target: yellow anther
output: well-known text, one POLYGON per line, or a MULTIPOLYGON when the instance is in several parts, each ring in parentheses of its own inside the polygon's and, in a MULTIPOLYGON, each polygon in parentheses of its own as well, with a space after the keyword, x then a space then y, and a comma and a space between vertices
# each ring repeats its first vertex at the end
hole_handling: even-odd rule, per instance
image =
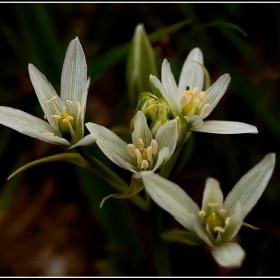
POLYGON ((225 220, 225 224, 228 225, 229 225, 230 219, 230 217, 227 217, 225 220))
POLYGON ((158 145, 156 140, 154 138, 151 142, 152 151, 154 155, 157 153, 158 145))
POLYGON ((224 233, 225 232, 224 228, 220 227, 221 226, 216 226, 214 229, 214 231, 224 233))
POLYGON ((206 113, 210 108, 210 104, 205 104, 202 108, 200 114, 201 117, 204 117, 206 113))
POLYGON ((44 135, 50 136, 54 136, 54 133, 49 132, 45 132, 47 133, 44 133, 44 135))
POLYGON ((69 100, 66 100, 66 104, 71 105, 72 105, 73 102, 69 100))
POLYGON ((186 94, 183 94, 181 97, 179 104, 183 107, 188 103, 188 96, 187 98, 186 94))
POLYGON ((62 120, 64 121, 62 122, 68 122, 74 120, 74 117, 70 116, 68 116, 62 120))
POLYGON ((139 146, 139 150, 142 152, 144 148, 144 143, 142 139, 140 139, 142 138, 138 139, 139 146))
POLYGON ((204 216, 205 217, 206 216, 206 212, 204 210, 200 210, 198 214, 200 216, 204 216))
POLYGON ((147 160, 143 160, 141 164, 141 168, 144 169, 148 169, 149 168, 149 164, 147 160))
POLYGON ((42 116, 44 117, 42 118, 47 119, 47 116, 45 115, 42 116))
POLYGON ((205 92, 203 91, 199 93, 201 94, 200 95, 199 100, 202 102, 204 102, 205 92))
POLYGON ((219 205, 219 202, 208 202, 207 205, 211 207, 214 207, 219 205))
POLYGON ((45 101, 46 104, 50 103, 56 100, 57 98, 57 96, 55 96, 49 100, 45 101))
POLYGON ((139 149, 135 149, 135 154, 137 159, 137 163, 140 164, 142 163, 142 157, 140 152, 139 149))
POLYGON ((54 119, 60 119, 62 117, 58 115, 52 115, 51 118, 54 119))
POLYGON ((146 151, 147 157, 148 162, 151 161, 153 153, 153 150, 151 146, 149 146, 146 151))
POLYGON ((223 209, 221 209, 220 208, 219 213, 223 214, 227 213, 227 211, 223 209))
POLYGON ((135 157, 135 146, 133 144, 129 144, 128 143, 127 148, 129 152, 132 157, 135 157))
POLYGON ((189 90, 185 90, 184 93, 188 95, 195 95, 194 91, 189 90))

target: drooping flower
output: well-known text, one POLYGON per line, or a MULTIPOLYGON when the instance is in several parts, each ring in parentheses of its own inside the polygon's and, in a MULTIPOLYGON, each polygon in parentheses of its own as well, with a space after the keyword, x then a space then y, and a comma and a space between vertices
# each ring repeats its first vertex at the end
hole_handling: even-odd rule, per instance
POLYGON ((224 94, 230 82, 231 78, 229 74, 225 74, 219 77, 217 81, 211 85, 209 76, 203 64, 203 54, 199 48, 196 48, 191 51, 186 59, 181 72, 178 85, 178 87, 168 61, 164 59, 161 72, 161 83, 156 76, 150 75, 151 86, 155 95, 159 98, 163 97, 173 109, 174 116, 177 115, 176 111, 183 115, 188 121, 188 131, 196 131, 213 133, 226 134, 253 133, 259 133, 256 127, 245 123, 228 121, 203 121, 214 109, 224 94))
POLYGON ((84 121, 87 95, 90 82, 89 77, 87 80, 87 66, 85 56, 81 45, 77 37, 69 43, 64 62, 61 77, 61 93, 60 97, 46 78, 34 65, 30 64, 28 66, 30 78, 41 106, 44 112, 44 117, 47 121, 17 109, 8 107, 0 106, 0 123, 26 135, 33 137, 52 144, 64 145, 69 146, 83 139, 83 145, 93 139, 93 135, 83 138, 84 134, 84 121))
POLYGON ((242 225, 256 228, 248 224, 243 223, 244 219, 257 202, 264 191, 272 174, 275 164, 275 154, 271 153, 266 155, 262 160, 238 181, 224 201, 219 182, 213 178, 207 178, 201 208, 189 197, 187 193, 176 184, 155 174, 147 172, 141 175, 145 188, 155 202, 161 207, 168 212, 183 226, 188 230, 194 233, 201 242, 212 247, 211 253, 220 266, 236 268, 241 266, 245 256, 245 252, 240 245, 230 240, 238 233, 242 225))

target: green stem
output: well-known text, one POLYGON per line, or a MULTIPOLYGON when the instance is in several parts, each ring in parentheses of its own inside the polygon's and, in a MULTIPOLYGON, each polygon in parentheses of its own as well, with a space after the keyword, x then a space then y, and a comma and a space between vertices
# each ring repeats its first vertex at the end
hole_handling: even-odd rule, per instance
MULTIPOLYGON (((109 168, 97 159, 89 154, 83 147, 77 147, 76 149, 79 154, 86 160, 88 161, 91 166, 95 169, 97 174, 99 175, 119 191, 121 192, 125 192, 127 191, 129 187, 125 181, 109 168)), ((146 201, 139 195, 135 195, 129 198, 132 202, 143 210, 148 212, 148 205, 146 201)))

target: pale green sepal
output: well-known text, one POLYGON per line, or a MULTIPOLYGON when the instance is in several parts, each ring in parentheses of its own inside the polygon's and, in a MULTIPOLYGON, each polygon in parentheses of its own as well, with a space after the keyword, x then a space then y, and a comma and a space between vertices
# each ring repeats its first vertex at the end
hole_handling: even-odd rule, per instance
MULTIPOLYGON (((71 41, 68 46, 66 53, 61 76, 61 98, 64 103, 68 100, 72 101, 75 105, 82 100, 82 95, 84 94, 84 90, 87 83, 87 66, 85 56, 81 45, 79 41, 78 37, 77 37, 71 41)), ((77 114, 77 106, 73 106, 73 110, 76 117, 77 114)))
POLYGON ((119 165, 119 162, 123 162, 126 165, 128 162, 131 167, 131 168, 135 170, 135 163, 133 158, 130 154, 127 149, 127 143, 124 141, 114 133, 108 129, 104 127, 94 123, 85 123, 86 126, 90 132, 98 135, 96 142, 99 147, 108 158, 115 163, 119 165), (118 162, 115 161, 115 158, 118 158, 118 162))
POLYGON ((16 109, 4 106, 0 106, 0 123, 17 131, 28 136, 33 137, 51 144, 62 145, 70 146, 70 143, 65 139, 61 137, 61 133, 53 128, 50 124, 42 119, 36 117, 23 111, 16 109), (52 133, 55 135, 46 135, 43 133, 52 133))
POLYGON ((220 243, 214 244, 214 246, 211 250, 213 256, 220 266, 228 268, 239 268, 241 267, 246 254, 245 252, 240 245, 234 242, 222 242, 220 243))
POLYGON ((129 188, 125 193, 119 194, 111 194, 107 196, 104 198, 103 199, 100 205, 100 207, 101 209, 105 201, 112 197, 112 198, 121 199, 131 198, 133 196, 139 193, 144 187, 141 179, 136 179, 134 175, 132 175, 131 179, 131 183, 129 188))
POLYGON ((223 234, 223 241, 229 241, 233 238, 234 238, 237 233, 238 233, 240 229, 243 224, 243 217, 242 212, 241 205, 238 201, 237 204, 235 206, 234 213, 229 216, 227 212, 225 218, 228 217, 230 217, 229 223, 225 230, 225 231, 223 234))
POLYGON ((89 146, 95 143, 97 138, 97 134, 93 133, 92 133, 88 135, 87 135, 80 140, 69 148, 70 149, 76 148, 80 146, 89 146))
POLYGON ((219 208, 223 208, 223 194, 221 190, 219 181, 213 178, 210 177, 206 179, 205 189, 203 193, 203 195, 202 210, 203 210, 207 212, 209 202, 217 202, 219 207, 219 208))
POLYGON ((157 174, 150 172, 142 172, 138 175, 141 175, 144 185, 147 191, 155 202, 162 208, 166 211, 173 215, 176 220, 188 230, 192 230, 193 226, 190 218, 193 212, 198 214, 200 209, 196 203, 188 196, 186 192, 177 185, 170 181, 161 177, 157 174))
POLYGON ((147 146, 149 146, 150 145, 153 138, 150 130, 147 123, 147 120, 143 112, 142 111, 138 111, 136 114, 136 116, 134 122, 134 130, 132 134, 132 141, 135 147, 135 148, 139 148, 139 144, 138 140, 141 139, 144 141, 144 145, 147 146))
POLYGON ((203 55, 200 49, 198 48, 194 48, 189 54, 186 59, 182 68, 181 73, 179 78, 178 89, 177 102, 179 102, 181 97, 181 96, 187 88, 187 87, 191 90, 192 90, 196 87, 198 87, 198 91, 202 91, 204 83, 204 72, 202 68, 197 64, 192 62, 192 61, 196 61, 200 63, 201 64, 203 64, 203 55))
POLYGON ((194 213, 193 212, 190 216, 190 222, 192 226, 192 231, 196 233, 196 235, 208 245, 212 247, 213 245, 213 236, 204 229, 201 222, 201 217, 194 213))
POLYGON ((194 128, 192 128, 192 131, 208 133, 225 134, 237 134, 250 133, 257 134, 258 132, 257 128, 255 126, 244 123, 239 122, 227 121, 217 121, 213 120, 211 121, 204 121, 202 125, 198 127, 194 128))
POLYGON ((234 212, 236 204, 239 202, 241 206, 242 214, 242 221, 251 210, 257 202, 264 191, 272 174, 275 164, 275 153, 269 153, 254 167, 239 180, 225 199, 224 206, 227 211, 229 216, 234 212))
POLYGON ((53 128, 57 128, 57 121, 50 116, 54 115, 61 115, 62 113, 62 108, 64 105, 61 99, 57 94, 50 82, 47 79, 33 64, 29 64, 28 67, 30 78, 36 94, 43 111, 46 116, 48 121, 51 125, 53 128), (50 100, 54 98, 56 98, 54 102, 45 103, 49 100, 50 100))
POLYGON ((205 242, 198 237, 195 233, 190 231, 178 229, 174 229, 176 230, 171 230, 163 232, 160 236, 162 239, 167 241, 183 243, 189 245, 196 246, 205 245, 205 242))
POLYGON ((131 44, 130 51, 128 57, 126 71, 126 81, 128 89, 128 93, 129 99, 131 103, 136 105, 138 98, 139 94, 145 91, 150 91, 151 87, 149 81, 149 74, 157 75, 157 72, 155 60, 155 55, 152 47, 146 32, 143 24, 138 24, 135 29, 133 38, 131 44))
POLYGON ((200 104, 200 107, 204 106, 204 104, 210 104, 210 107, 203 117, 204 118, 205 118, 212 112, 223 96, 227 89, 231 79, 230 75, 226 73, 218 78, 218 80, 209 87, 205 92, 205 97, 204 102, 200 104))
POLYGON ((172 104, 172 100, 166 99, 166 97, 168 98, 167 94, 164 89, 162 84, 157 77, 151 74, 149 77, 151 87, 154 94, 159 98, 164 98, 169 103, 167 104, 172 104))

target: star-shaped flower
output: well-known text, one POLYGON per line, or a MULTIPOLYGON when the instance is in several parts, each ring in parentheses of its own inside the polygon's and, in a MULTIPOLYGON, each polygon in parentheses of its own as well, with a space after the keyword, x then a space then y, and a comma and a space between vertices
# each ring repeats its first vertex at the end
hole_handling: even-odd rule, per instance
POLYGON ((34 65, 30 64, 28 66, 30 78, 41 106, 44 112, 44 117, 47 121, 29 114, 20 110, 8 107, 0 106, 0 123, 24 134, 52 144, 62 144, 68 146, 74 144, 83 139, 83 145, 90 141, 93 136, 83 138, 84 134, 84 121, 86 102, 90 79, 87 79, 87 66, 85 56, 81 45, 77 37, 70 42, 67 50, 63 66, 61 78, 61 93, 60 98, 46 78, 34 65))
POLYGON ((224 94, 230 82, 231 78, 229 74, 225 74, 219 77, 217 81, 210 86, 209 82, 210 80, 209 75, 206 75, 207 71, 203 65, 203 54, 199 48, 196 48, 191 51, 186 59, 181 72, 178 85, 178 87, 168 61, 164 59, 161 72, 161 83, 156 76, 150 75, 151 86, 155 95, 159 98, 163 97, 174 110, 172 111, 176 117, 176 111, 182 114, 188 121, 188 131, 195 131, 225 134, 254 133, 259 133, 256 127, 245 123, 228 121, 203 121, 214 109, 224 94), (206 89, 204 89, 205 83, 206 85, 206 89))
POLYGON ((230 240, 239 232, 242 224, 254 228, 253 226, 243 223, 244 219, 257 202, 264 191, 272 174, 275 164, 275 154, 271 153, 266 155, 259 163, 240 179, 225 199, 224 201, 219 182, 213 178, 207 178, 203 196, 202 209, 189 197, 187 193, 176 184, 153 173, 146 172, 141 173, 141 175, 145 188, 155 202, 161 207, 168 212, 183 226, 190 231, 194 233, 201 242, 212 247, 211 251, 214 258, 221 266, 228 267, 240 267, 245 256, 245 252, 240 245, 230 240))

